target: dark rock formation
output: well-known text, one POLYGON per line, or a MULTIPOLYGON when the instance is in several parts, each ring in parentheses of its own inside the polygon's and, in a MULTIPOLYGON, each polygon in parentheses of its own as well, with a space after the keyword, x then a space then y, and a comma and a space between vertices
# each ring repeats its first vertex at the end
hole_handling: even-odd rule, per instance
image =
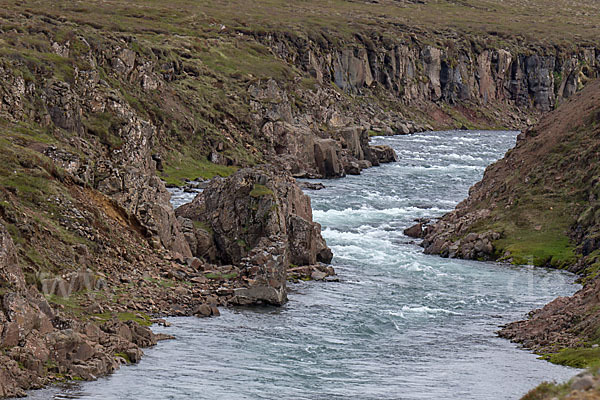
MULTIPOLYGON (((361 93, 379 85, 409 103, 440 100, 453 104, 463 101, 475 101, 481 104, 496 102, 509 102, 523 108, 535 107, 546 112, 573 94, 581 82, 598 76, 600 65, 597 48, 586 47, 574 53, 566 53, 557 48, 551 47, 538 53, 526 51, 516 53, 507 49, 474 46, 470 48, 458 48, 454 45, 436 46, 413 40, 395 43, 375 34, 370 37, 363 36, 353 43, 348 43, 343 47, 327 45, 322 42, 292 40, 284 34, 259 37, 283 58, 299 64, 320 82, 333 82, 347 92, 361 93), (585 60, 585 66, 579 61, 585 60)), ((402 126, 408 124, 405 120, 393 123, 396 132, 404 133, 402 126)))
POLYGON ((370 147, 371 153, 371 160, 370 160, 373 165, 377 165, 382 163, 397 162, 397 156, 393 150, 389 146, 383 145, 376 145, 370 147))
POLYGON ((403 231, 404 235, 414 238, 423 238, 424 232, 424 228, 423 224, 419 222, 419 223, 416 224, 408 228, 403 231))
POLYGON ((186 234, 192 249, 196 249, 196 256, 203 257, 198 251, 197 236, 209 234, 214 242, 214 251, 218 262, 225 264, 231 263, 242 266, 243 273, 249 277, 249 288, 240 288, 236 294, 240 303, 254 302, 258 299, 279 305, 285 301, 285 290, 286 272, 289 265, 311 265, 320 262, 329 263, 333 255, 320 234, 320 225, 312 221, 312 212, 308 196, 304 195, 292 177, 281 173, 276 167, 263 166, 250 169, 243 169, 225 179, 216 179, 190 203, 179 207, 176 212, 184 227, 197 226, 195 235, 186 234))

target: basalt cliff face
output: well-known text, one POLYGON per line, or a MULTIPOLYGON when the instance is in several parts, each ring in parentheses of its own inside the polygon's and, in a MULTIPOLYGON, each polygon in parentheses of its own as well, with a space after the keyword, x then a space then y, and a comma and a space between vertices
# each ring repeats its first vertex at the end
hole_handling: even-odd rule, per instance
MULTIPOLYGON (((391 148, 369 145, 369 136, 451 127, 523 127, 574 94, 599 74, 600 54, 588 34, 587 18, 580 25, 581 37, 545 42, 524 39, 524 31, 507 27, 491 40, 483 30, 475 33, 461 27, 427 29, 398 23, 405 10, 410 15, 433 15, 435 4, 383 0, 377 3, 340 2, 341 9, 322 9, 324 2, 304 2, 290 14, 288 2, 240 2, 185 1, 159 2, 0 2, 0 359, 0 397, 21 395, 23 390, 66 379, 91 379, 110 372, 125 362, 137 362, 143 348, 159 340, 147 327, 157 315, 219 315, 218 306, 284 302, 287 269, 319 279, 333 272, 325 264, 332 256, 311 217, 310 204, 291 177, 341 177, 397 158, 391 148), (228 177, 214 182, 192 204, 174 212, 165 185, 183 185, 185 179, 207 178, 228 177), (329 16, 325 25, 311 19, 317 11, 329 16), (279 24, 271 13, 286 15, 279 24), (267 163, 272 167, 245 168, 267 163)), ((590 238, 590 225, 583 224, 576 233, 590 238)), ((469 15, 471 7, 449 5, 469 15)))
MULTIPOLYGON (((521 109, 535 108, 546 112, 574 94, 589 77, 597 76, 600 57, 597 49, 591 46, 575 51, 563 50, 552 47, 541 47, 534 51, 509 47, 490 48, 476 42, 469 43, 455 33, 447 35, 444 44, 421 40, 415 32, 405 33, 394 39, 372 32, 361 32, 356 34, 354 41, 342 44, 329 42, 326 35, 304 38, 283 34, 258 36, 258 40, 268 45, 279 57, 301 66, 320 83, 332 82, 342 90, 359 93, 374 87, 381 87, 407 105, 440 101, 452 104, 468 101, 483 105, 501 102, 513 105, 521 109)), ((371 123, 365 115, 364 124, 371 123)))

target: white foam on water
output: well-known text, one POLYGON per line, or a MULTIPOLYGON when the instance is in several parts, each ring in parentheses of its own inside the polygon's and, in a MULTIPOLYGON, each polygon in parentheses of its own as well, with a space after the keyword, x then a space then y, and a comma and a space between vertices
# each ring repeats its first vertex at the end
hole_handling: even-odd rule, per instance
POLYGON ((419 306, 410 306, 406 305, 401 308, 403 313, 422 314, 429 314, 427 315, 436 314, 460 315, 460 313, 445 309, 441 308, 434 308, 427 306, 417 305, 419 306))
POLYGON ((435 271, 431 266, 425 265, 417 261, 414 261, 408 264, 401 265, 400 268, 411 272, 428 272, 432 273, 439 274, 439 272, 435 271))
POLYGON ((483 171, 485 168, 485 166, 473 165, 450 164, 446 165, 409 165, 397 166, 396 168, 406 172, 426 172, 439 171, 446 172, 459 170, 474 171, 483 171))
POLYGON ((467 154, 463 154, 451 153, 443 156, 445 159, 456 160, 460 160, 473 162, 475 161, 480 162, 484 162, 483 158, 479 157, 475 157, 467 154))
POLYGON ((369 205, 363 205, 359 208, 347 208, 340 210, 333 209, 325 211, 321 210, 313 210, 313 217, 316 221, 326 225, 329 220, 339 220, 339 218, 343 218, 346 222, 358 221, 358 222, 367 220, 370 218, 375 218, 385 216, 398 216, 413 215, 424 210, 433 215, 439 214, 445 210, 437 207, 419 207, 415 206, 399 207, 380 209, 375 208, 369 205))

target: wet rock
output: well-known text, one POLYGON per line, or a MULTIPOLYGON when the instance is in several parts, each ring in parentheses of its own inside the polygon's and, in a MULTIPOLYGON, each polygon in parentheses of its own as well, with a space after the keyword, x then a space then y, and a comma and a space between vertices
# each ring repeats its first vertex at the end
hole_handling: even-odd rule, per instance
POLYGON ((136 364, 140 362, 143 355, 143 351, 141 349, 137 348, 133 347, 135 348, 130 348, 126 350, 125 350, 124 354, 128 357, 128 359, 131 363, 136 364))
POLYGON ((212 313, 210 306, 207 304, 201 304, 194 313, 194 315, 204 317, 209 317, 212 313))
POLYGON ((312 182, 302 181, 298 181, 297 183, 301 189, 306 190, 321 190, 325 188, 325 185, 319 182, 316 183, 312 182))
POLYGON ((287 279, 295 282, 299 280, 324 280, 331 277, 335 276, 335 270, 330 266, 326 266, 322 264, 316 264, 318 265, 300 266, 296 266, 288 269, 287 274, 287 279))
POLYGON ((345 172, 349 175, 360 175, 361 169, 358 163, 356 162, 350 162, 345 165, 344 166, 345 172))
POLYGON ((316 271, 315 271, 311 273, 311 278, 318 281, 320 280, 324 280, 328 275, 326 272, 316 271))
POLYGON ((423 226, 420 222, 408 228, 403 231, 404 235, 414 238, 422 238, 424 235, 424 231, 423 226))
POLYGON ((374 159, 378 163, 388 163, 397 161, 397 156, 394 150, 390 147, 386 145, 376 145, 371 147, 372 157, 371 163, 372 161, 374 166, 375 164, 374 159))

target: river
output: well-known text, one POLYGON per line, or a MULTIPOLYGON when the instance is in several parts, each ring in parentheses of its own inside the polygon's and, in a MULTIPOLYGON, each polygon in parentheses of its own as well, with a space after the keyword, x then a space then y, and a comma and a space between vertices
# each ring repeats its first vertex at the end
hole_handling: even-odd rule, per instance
MULTIPOLYGON (((485 167, 502 156, 515 143, 516 132, 454 131, 374 138, 374 143, 392 145, 401 161, 364 171, 361 175, 323 181, 327 189, 310 192, 315 220, 322 224, 324 236, 335 255, 333 262, 340 282, 305 282, 290 285, 289 303, 280 308, 222 309, 219 319, 171 318, 172 327, 154 329, 177 337, 148 350, 140 365, 123 368, 112 376, 66 389, 43 391, 57 399, 393 399, 517 399, 543 380, 566 380, 578 371, 548 363, 494 334, 502 324, 525 317, 527 312, 561 296, 573 294, 578 287, 569 273, 520 266, 447 259, 427 255, 401 232, 417 218, 440 216, 466 197, 469 187, 482 177, 485 167)), ((179 203, 192 195, 173 196, 179 203)))

